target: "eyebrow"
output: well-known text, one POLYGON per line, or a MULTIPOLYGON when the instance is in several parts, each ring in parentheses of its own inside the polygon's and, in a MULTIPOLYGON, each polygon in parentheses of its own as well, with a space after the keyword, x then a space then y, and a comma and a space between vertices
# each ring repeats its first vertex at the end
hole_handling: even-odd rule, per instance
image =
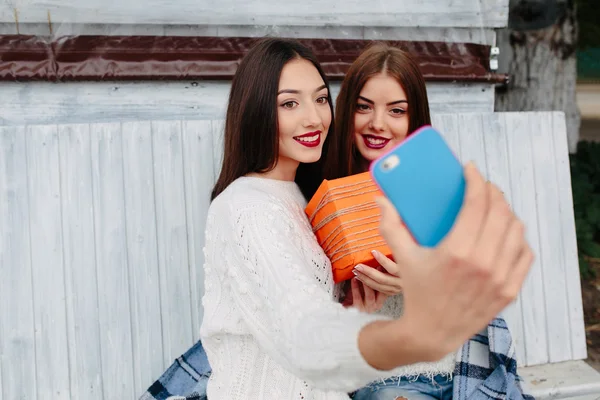
MULTIPOLYGON (((408 101, 406 100, 399 100, 391 102, 390 102, 386 104, 388 106, 397 104, 402 103, 407 103, 408 105, 408 101)), ((362 96, 359 96, 359 99, 371 104, 374 104, 374 101, 371 100, 362 96)))
MULTIPOLYGON (((282 89, 284 90, 280 90, 277 94, 278 95, 285 93, 297 94, 301 92, 300 91, 295 89, 282 89)), ((325 84, 315 89, 313 93, 316 93, 328 87, 325 84)))

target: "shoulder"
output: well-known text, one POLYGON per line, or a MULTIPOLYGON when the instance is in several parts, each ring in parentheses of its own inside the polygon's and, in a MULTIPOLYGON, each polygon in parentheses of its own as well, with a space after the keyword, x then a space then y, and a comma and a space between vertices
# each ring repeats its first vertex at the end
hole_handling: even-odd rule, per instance
POLYGON ((257 204, 282 204, 281 197, 275 188, 268 184, 264 179, 250 178, 241 177, 233 182, 218 196, 212 202, 219 207, 228 206, 234 210, 257 204))
POLYGON ((277 215, 280 217, 288 213, 286 211, 288 207, 281 193, 278 192, 278 188, 261 179, 245 178, 238 178, 211 202, 209 209, 209 215, 227 216, 229 218, 250 213, 257 215, 277 215))

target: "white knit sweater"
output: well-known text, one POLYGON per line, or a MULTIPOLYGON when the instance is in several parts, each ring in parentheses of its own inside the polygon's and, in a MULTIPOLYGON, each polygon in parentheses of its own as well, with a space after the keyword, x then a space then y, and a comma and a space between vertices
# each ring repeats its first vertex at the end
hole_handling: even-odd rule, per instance
POLYGON ((212 202, 208 212, 206 229, 204 315, 200 334, 212 369, 206 394, 210 400, 335 400, 348 399, 348 393, 374 380, 402 373, 401 369, 386 372, 373 369, 363 359, 358 348, 358 335, 363 326, 384 316, 361 313, 354 309, 347 309, 337 302, 330 263, 317 242, 304 212, 306 202, 295 183, 245 176, 237 180, 212 202))

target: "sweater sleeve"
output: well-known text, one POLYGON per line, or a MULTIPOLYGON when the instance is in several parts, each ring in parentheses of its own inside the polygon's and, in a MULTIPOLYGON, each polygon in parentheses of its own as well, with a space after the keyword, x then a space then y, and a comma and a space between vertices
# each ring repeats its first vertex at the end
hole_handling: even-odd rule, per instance
POLYGON ((292 218, 283 207, 275 204, 264 204, 229 210, 234 229, 231 250, 237 260, 227 272, 234 300, 246 325, 259 344, 271 358, 299 378, 311 382, 314 386, 330 390, 352 391, 376 379, 391 376, 390 371, 379 371, 371 367, 363 358, 358 347, 358 335, 363 326, 371 322, 385 317, 362 313, 352 307, 348 309, 333 300, 327 290, 315 277, 311 271, 314 265, 304 265, 292 218))

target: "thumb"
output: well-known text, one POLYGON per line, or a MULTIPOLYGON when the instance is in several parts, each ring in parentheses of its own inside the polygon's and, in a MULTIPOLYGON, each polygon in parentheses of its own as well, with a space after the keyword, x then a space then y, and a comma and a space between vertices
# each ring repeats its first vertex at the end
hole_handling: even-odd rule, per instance
POLYGON ((399 215, 392 203, 386 197, 377 197, 376 201, 380 209, 381 217, 379 231, 391 250, 395 260, 399 264, 401 259, 405 259, 407 255, 417 249, 418 245, 415 241, 405 225, 403 224, 399 215))

